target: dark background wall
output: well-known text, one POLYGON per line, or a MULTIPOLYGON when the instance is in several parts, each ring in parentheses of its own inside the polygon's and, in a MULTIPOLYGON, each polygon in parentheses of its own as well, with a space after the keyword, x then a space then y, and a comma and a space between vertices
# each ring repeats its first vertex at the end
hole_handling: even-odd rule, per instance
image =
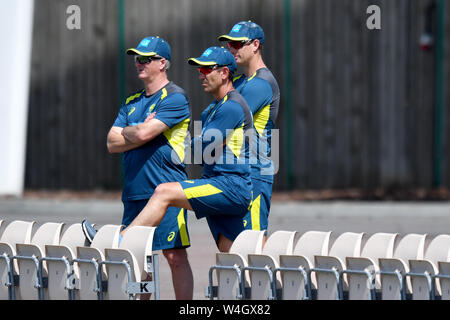
MULTIPOLYGON (((172 49, 172 66, 168 76, 185 89, 190 97, 194 120, 198 119, 202 110, 212 98, 203 93, 195 70, 186 63, 189 57, 200 55, 208 46, 218 45, 217 36, 228 32, 235 23, 242 20, 251 20, 261 25, 266 33, 265 61, 278 80, 282 93, 277 125, 280 130, 280 168, 275 180, 275 190, 298 189, 322 189, 410 187, 430 188, 436 185, 437 172, 442 186, 450 187, 450 115, 445 107, 440 118, 443 130, 436 135, 437 124, 435 120, 436 58, 434 49, 427 52, 420 49, 419 39, 425 28, 425 10, 430 0, 186 0, 58 0, 35 0, 35 7, 25 188, 30 189, 117 190, 121 188, 121 155, 109 155, 106 149, 106 135, 117 114, 121 99, 141 87, 131 58, 125 55, 124 49, 136 46, 144 36, 158 35, 170 42, 172 49), (374 3, 381 8, 382 30, 368 30, 366 8, 374 3), (73 3, 81 8, 81 30, 68 30, 66 9, 73 3), (435 137, 442 137, 442 158, 435 158, 435 137), (441 171, 435 169, 441 162, 441 171)), ((444 88, 448 87, 450 71, 450 4, 445 5, 444 88)), ((200 172, 198 167, 188 166, 189 174, 196 176, 200 172)), ((444 102, 449 100, 449 91, 444 89, 444 102)))

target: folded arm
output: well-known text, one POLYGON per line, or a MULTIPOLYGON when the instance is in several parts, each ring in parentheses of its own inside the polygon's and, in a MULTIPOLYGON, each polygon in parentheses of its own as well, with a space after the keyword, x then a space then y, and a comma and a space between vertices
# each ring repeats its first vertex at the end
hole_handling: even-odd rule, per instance
POLYGON ((152 117, 147 118, 145 122, 134 126, 128 126, 124 128, 113 126, 110 130, 107 137, 107 148, 110 153, 122 153, 137 148, 150 141, 169 128, 166 124, 159 120, 152 117))

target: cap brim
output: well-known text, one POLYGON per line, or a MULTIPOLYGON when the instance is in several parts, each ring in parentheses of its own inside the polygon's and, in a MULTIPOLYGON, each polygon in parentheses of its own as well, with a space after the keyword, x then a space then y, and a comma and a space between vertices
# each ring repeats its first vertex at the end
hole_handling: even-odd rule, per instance
POLYGON ((212 66, 217 64, 217 62, 213 61, 203 61, 199 60, 196 58, 189 58, 188 61, 189 64, 195 66, 212 66))
POLYGON ((130 48, 126 50, 126 53, 130 55, 134 55, 149 56, 155 56, 156 54, 156 52, 143 52, 138 50, 134 48, 130 48))
POLYGON ((234 37, 227 35, 222 35, 218 37, 219 42, 220 41, 240 41, 251 40, 247 37, 234 37))

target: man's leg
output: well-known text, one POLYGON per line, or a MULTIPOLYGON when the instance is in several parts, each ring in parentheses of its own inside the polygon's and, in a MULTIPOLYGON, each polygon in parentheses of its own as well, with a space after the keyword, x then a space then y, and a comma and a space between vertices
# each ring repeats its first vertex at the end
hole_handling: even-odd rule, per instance
POLYGON ((163 253, 166 258, 171 269, 173 286, 174 288, 175 296, 177 300, 193 300, 193 274, 189 263, 187 254, 186 249, 182 248, 183 249, 169 249, 163 250, 163 253))
POLYGON ((128 228, 132 226, 158 226, 164 217, 169 206, 193 210, 179 182, 162 183, 156 188, 154 193, 147 204, 135 219, 131 223, 127 228, 123 229, 121 233, 125 233, 128 228))
POLYGON ((217 245, 220 252, 228 253, 233 243, 233 242, 222 234, 219 234, 218 241, 217 245))

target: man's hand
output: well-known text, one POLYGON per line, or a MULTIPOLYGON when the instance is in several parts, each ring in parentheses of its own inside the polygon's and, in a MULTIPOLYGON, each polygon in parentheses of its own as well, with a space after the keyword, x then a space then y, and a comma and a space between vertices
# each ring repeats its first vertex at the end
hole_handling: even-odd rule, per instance
POLYGON ((154 117, 155 119, 156 113, 157 112, 154 112, 149 115, 147 117, 144 122, 145 123, 146 123, 153 119, 154 117))

